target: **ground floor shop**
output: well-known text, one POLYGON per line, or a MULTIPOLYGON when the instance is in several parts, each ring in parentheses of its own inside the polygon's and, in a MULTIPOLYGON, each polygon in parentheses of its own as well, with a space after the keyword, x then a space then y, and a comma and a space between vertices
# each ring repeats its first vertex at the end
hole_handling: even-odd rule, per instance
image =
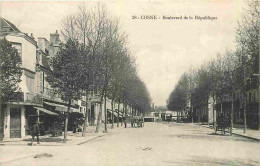
POLYGON ((40 125, 40 134, 43 135, 47 132, 51 131, 51 125, 55 122, 61 123, 60 117, 58 113, 52 112, 42 107, 37 106, 33 105, 19 104, 6 104, 6 106, 4 110, 4 139, 9 138, 23 138, 28 135, 31 135, 31 129, 32 125, 36 123, 38 121, 40 125))
MULTIPOLYGON (((4 111, 4 139, 13 138, 23 138, 28 135, 31 135, 31 130, 33 125, 38 121, 40 131, 40 135, 51 134, 54 136, 61 135, 64 128, 64 121, 67 113, 67 106, 60 103, 55 103, 47 100, 43 100, 42 104, 38 104, 38 105, 30 103, 20 102, 12 102, 5 104, 4 111)), ((79 112, 75 106, 71 108, 68 114, 69 120, 68 129, 72 131, 76 127, 83 124, 83 114, 79 112)))

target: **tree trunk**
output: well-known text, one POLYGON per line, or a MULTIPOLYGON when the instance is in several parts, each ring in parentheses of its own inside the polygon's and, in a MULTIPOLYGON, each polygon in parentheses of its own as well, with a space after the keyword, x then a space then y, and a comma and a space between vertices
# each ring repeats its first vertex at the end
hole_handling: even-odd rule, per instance
POLYGON ((125 122, 125 128, 127 128, 127 110, 126 105, 124 105, 125 109, 124 108, 125 115, 125 119, 124 124, 125 122))
POLYGON ((207 117, 206 115, 207 119, 207 124, 209 127, 209 118, 210 120, 209 115, 209 103, 208 102, 209 98, 208 98, 206 103, 207 103, 206 109, 207 117))
POLYGON ((112 115, 112 122, 111 129, 115 128, 114 127, 114 104, 112 103, 114 103, 112 99, 111 103, 112 115))
POLYGON ((4 136, 4 110, 3 106, 2 97, 0 97, 0 141, 2 141, 4 136))
POLYGON ((222 104, 222 100, 221 103, 221 113, 223 113, 222 104))
MULTIPOLYGON (((260 129, 260 55, 259 53, 258 62, 258 129, 260 129)), ((260 44, 260 42, 257 43, 260 44)))
MULTIPOLYGON (((88 106, 90 105, 89 102, 86 101, 86 110, 85 115, 84 119, 85 117, 84 121, 83 128, 82 136, 86 136, 86 130, 88 123, 88 106)), ((86 94, 86 98, 87 100, 87 96, 86 94)))
POLYGON ((68 108, 66 113, 65 114, 65 125, 64 134, 64 138, 63 143, 66 143, 67 138, 67 134, 68 122, 68 118, 71 105, 71 99, 69 99, 68 108))
POLYGON ((121 126, 123 126, 123 122, 124 110, 124 105, 123 108, 122 115, 121 126))
POLYGON ((216 129, 215 116, 215 98, 213 93, 213 128, 216 134, 216 129))
POLYGON ((192 120, 191 118, 193 124, 193 104, 192 106, 191 112, 191 116, 192 120))
POLYGON ((98 116, 97 125, 96 124, 96 129, 95 133, 98 133, 99 132, 99 128, 101 123, 102 113, 102 108, 103 100, 103 96, 102 94, 100 105, 98 116))
POLYGON ((84 120, 83 129, 82 136, 86 136, 86 131, 88 120, 88 115, 87 117, 88 113, 88 110, 86 106, 86 110, 84 120))
POLYGON ((117 127, 119 127, 119 121, 120 115, 119 114, 120 102, 118 102, 118 106, 117 117, 117 127))
POLYGON ((107 115, 106 102, 106 93, 105 91, 104 100, 104 106, 105 120, 105 128, 103 132, 103 133, 107 133, 108 132, 107 129, 107 120, 108 122, 107 118, 108 119, 107 115))
POLYGON ((233 92, 232 94, 232 99, 231 108, 231 112, 230 119, 231 117, 230 121, 231 119, 230 124, 231 122, 230 126, 231 124, 230 129, 230 135, 234 134, 232 133, 233 131, 233 125, 234 111, 234 105, 233 92))
POLYGON ((177 124, 179 121, 179 111, 177 109, 177 124))
POLYGON ((202 122, 201 121, 201 109, 198 109, 198 123, 202 122))
POLYGON ((246 133, 246 93, 244 93, 244 112, 243 110, 244 114, 244 133, 246 133))

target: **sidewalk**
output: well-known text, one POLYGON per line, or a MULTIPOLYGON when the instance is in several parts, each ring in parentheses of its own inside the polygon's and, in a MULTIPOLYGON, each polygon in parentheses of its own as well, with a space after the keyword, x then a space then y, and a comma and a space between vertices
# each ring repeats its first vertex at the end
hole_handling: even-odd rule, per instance
MULTIPOLYGON (((100 126, 99 133, 95 133, 96 126, 88 126, 87 129, 87 133, 85 137, 82 137, 82 132, 73 133, 69 130, 67 137, 67 141, 65 145, 63 142, 63 136, 56 137, 52 137, 49 135, 40 137, 40 144, 36 144, 36 138, 32 146, 27 144, 31 142, 31 136, 28 136, 22 139, 7 139, 2 142, 0 142, 0 165, 4 163, 8 163, 12 161, 23 159, 30 157, 33 157, 37 155, 45 155, 49 153, 42 153, 44 152, 48 152, 47 148, 58 146, 62 148, 62 145, 65 149, 65 147, 74 146, 80 145, 100 137, 102 137, 108 134, 109 133, 117 132, 124 129, 124 125, 119 124, 118 128, 116 123, 114 126, 114 129, 111 129, 111 124, 107 124, 108 133, 103 133, 104 129, 104 125, 100 126), (21 153, 17 152, 19 151, 23 152, 21 153), (41 146, 41 150, 39 149, 41 146)), ((129 123, 128 125, 128 129, 130 127, 129 123)))
MULTIPOLYGON (((63 143, 63 138, 64 138, 63 134, 62 136, 53 137, 50 135, 40 136, 40 144, 37 144, 37 139, 35 138, 32 146, 67 146, 80 145, 87 142, 99 137, 101 137, 107 134, 108 133, 103 133, 104 129, 104 125, 102 125, 101 127, 100 125, 99 133, 95 133, 96 127, 97 126, 88 126, 87 129, 86 136, 82 137, 82 132, 73 133, 72 131, 68 131, 67 134, 67 142, 65 143, 63 143)), ((0 141, 0 146, 29 146, 28 143, 31 143, 31 136, 29 135, 23 138, 14 138, 4 139, 1 143, 0 141)), ((121 123, 118 128, 116 126, 117 124, 114 125, 114 129, 111 130, 111 124, 107 124, 108 132, 115 131, 123 128, 125 126, 121 126, 121 123)), ((128 126, 129 128, 129 123, 128 126)))
MULTIPOLYGON (((233 132, 231 132, 235 135, 237 135, 248 138, 260 141, 260 130, 255 130, 247 128, 246 131, 246 132, 245 134, 243 128, 233 128, 233 132)), ((196 125, 213 129, 213 126, 212 125, 198 124, 196 122, 196 125)), ((230 133, 228 130, 227 133, 230 133)))

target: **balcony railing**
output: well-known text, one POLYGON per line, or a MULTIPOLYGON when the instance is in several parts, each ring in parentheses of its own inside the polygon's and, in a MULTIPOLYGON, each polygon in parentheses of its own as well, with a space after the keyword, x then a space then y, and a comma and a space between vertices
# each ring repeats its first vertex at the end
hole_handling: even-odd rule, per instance
POLYGON ((22 92, 16 92, 12 95, 8 97, 10 98, 7 100, 12 102, 13 101, 20 102, 24 102, 24 93, 22 92))
POLYGON ((42 105, 43 101, 41 95, 40 94, 32 93, 27 93, 29 92, 25 93, 25 100, 24 101, 28 103, 30 103, 42 105))
POLYGON ((11 96, 9 97, 9 101, 12 102, 23 102, 35 104, 40 104, 41 106, 42 102, 42 98, 41 95, 35 93, 27 92, 16 92, 11 96))
MULTIPOLYGON (((59 94, 55 93, 55 91, 53 89, 44 87, 43 89, 45 89, 39 93, 43 96, 42 97, 52 100, 58 101, 62 101, 61 96, 59 94)), ((42 87, 39 88, 42 89, 42 87)))
MULTIPOLYGON (((42 97, 46 98, 47 99, 59 102, 64 102, 66 101, 62 100, 62 98, 60 94, 56 93, 55 93, 54 89, 50 88, 48 88, 44 87, 44 91, 41 92, 42 97)), ((72 105, 76 105, 78 104, 76 100, 75 102, 74 99, 71 104, 72 105)), ((42 87, 41 88, 42 90, 42 87)))

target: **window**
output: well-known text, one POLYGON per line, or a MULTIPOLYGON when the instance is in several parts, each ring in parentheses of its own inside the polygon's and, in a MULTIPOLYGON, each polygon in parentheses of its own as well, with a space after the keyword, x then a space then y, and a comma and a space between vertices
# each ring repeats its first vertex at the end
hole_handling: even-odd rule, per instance
POLYGON ((13 43, 14 42, 11 43, 12 45, 13 48, 14 46, 15 50, 16 48, 21 57, 22 59, 22 44, 20 43, 13 43))
POLYGON ((26 70, 25 71, 26 79, 26 83, 28 91, 30 92, 34 92, 34 79, 35 75, 32 73, 26 70))
POLYGON ((28 76, 26 76, 26 84, 29 91, 30 92, 34 92, 34 78, 32 78, 28 76))

